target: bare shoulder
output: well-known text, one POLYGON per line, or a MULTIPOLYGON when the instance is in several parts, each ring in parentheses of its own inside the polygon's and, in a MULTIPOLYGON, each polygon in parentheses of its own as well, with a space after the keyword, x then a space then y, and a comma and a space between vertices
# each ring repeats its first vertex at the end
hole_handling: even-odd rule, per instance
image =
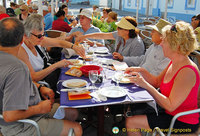
POLYGON ((18 55, 19 59, 24 60, 25 58, 29 58, 28 54, 27 53, 23 47, 22 46, 19 48, 19 52, 18 55))

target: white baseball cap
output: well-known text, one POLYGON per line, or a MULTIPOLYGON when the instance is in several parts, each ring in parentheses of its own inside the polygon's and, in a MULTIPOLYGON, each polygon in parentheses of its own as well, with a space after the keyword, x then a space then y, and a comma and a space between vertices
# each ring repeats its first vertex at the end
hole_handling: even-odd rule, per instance
POLYGON ((78 14, 78 18, 80 18, 80 15, 86 16, 87 18, 92 19, 92 11, 88 9, 83 9, 79 15, 78 14))
POLYGON ((48 7, 44 5, 42 7, 43 12, 44 11, 48 11, 48 7))

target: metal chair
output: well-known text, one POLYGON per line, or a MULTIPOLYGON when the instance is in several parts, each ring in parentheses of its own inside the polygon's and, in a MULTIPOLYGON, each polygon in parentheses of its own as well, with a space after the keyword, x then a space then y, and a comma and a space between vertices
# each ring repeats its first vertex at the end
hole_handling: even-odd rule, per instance
MULTIPOLYGON (((188 111, 179 113, 175 115, 172 119, 170 124, 169 131, 167 134, 167 136, 171 136, 171 133, 175 122, 178 117, 186 115, 195 113, 199 113, 200 111, 200 107, 199 109, 188 111)), ((154 127, 153 134, 152 136, 156 136, 158 134, 161 136, 165 136, 165 134, 159 129, 161 128, 156 127, 155 129, 154 127)), ((189 135, 191 136, 193 134, 189 135)), ((195 133, 194 135, 196 135, 195 133)))

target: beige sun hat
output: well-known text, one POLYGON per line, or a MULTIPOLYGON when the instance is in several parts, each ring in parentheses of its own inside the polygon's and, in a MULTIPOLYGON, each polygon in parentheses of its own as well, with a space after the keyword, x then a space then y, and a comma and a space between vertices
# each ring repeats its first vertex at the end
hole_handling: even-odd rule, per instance
POLYGON ((153 25, 146 25, 146 27, 149 27, 159 32, 160 33, 162 33, 162 29, 167 25, 173 25, 171 23, 163 19, 160 19, 157 24, 153 25))
POLYGON ((128 21, 123 17, 122 17, 120 21, 116 23, 117 26, 124 29, 129 30, 137 28, 136 27, 128 21))
POLYGON ((87 18, 92 19, 92 11, 88 9, 83 9, 79 15, 78 14, 78 18, 80 18, 80 15, 86 16, 87 18))

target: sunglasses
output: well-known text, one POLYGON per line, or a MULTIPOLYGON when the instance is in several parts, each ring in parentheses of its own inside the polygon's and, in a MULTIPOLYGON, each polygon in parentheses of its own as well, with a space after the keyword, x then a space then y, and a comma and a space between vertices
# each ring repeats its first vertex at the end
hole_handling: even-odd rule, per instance
POLYGON ((174 25, 171 27, 171 31, 176 32, 177 32, 176 25, 174 25))
POLYGON ((39 39, 45 36, 45 33, 43 34, 36 35, 32 33, 31 34, 39 39))
POLYGON ((25 11, 25 9, 20 9, 21 11, 25 11))

